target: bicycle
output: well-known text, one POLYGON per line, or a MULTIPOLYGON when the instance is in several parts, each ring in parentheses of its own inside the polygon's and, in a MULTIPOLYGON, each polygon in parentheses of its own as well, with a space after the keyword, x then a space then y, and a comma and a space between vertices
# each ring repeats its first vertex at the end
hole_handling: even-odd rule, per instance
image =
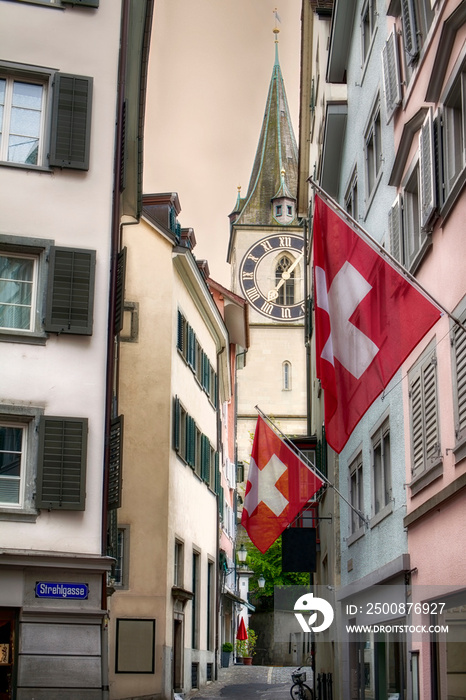
POLYGON ((309 686, 305 684, 306 676, 306 671, 301 671, 301 667, 300 667, 291 673, 293 684, 290 690, 290 695, 293 700, 313 700, 314 696, 312 691, 309 686))

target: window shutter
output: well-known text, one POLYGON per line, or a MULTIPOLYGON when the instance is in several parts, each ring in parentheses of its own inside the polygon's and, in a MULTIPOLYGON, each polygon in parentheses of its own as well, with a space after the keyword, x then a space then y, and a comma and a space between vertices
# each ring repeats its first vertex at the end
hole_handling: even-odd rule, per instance
POLYGON ((184 344, 184 318, 182 313, 178 309, 178 313, 177 336, 177 349, 183 352, 184 344))
POLYGON ((430 109, 421 128, 419 139, 420 161, 420 194, 421 228, 425 228, 431 219, 436 207, 435 168, 434 138, 432 112, 430 109))
POLYGON ((456 435, 457 439, 462 438, 466 427, 466 333, 457 325, 455 325, 453 333, 455 368, 455 377, 456 399, 455 403, 456 421, 456 435))
POLYGON ((191 416, 187 415, 186 420, 186 427, 187 431, 186 442, 186 460, 189 465, 194 469, 195 463, 195 424, 194 420, 191 416))
POLYGON ((51 166, 84 170, 89 170, 89 156, 90 134, 91 110, 93 79, 89 77, 57 73, 54 84, 51 122, 52 126, 49 162, 51 166))
POLYGON ((124 320, 124 304, 125 288, 126 268, 127 250, 125 246, 118 254, 117 265, 116 288, 115 311, 115 334, 120 333, 123 328, 124 320))
POLYGON ((175 397, 174 401, 173 424, 173 447, 175 451, 179 452, 180 448, 180 438, 181 416, 181 410, 179 398, 175 397))
POLYGON ((109 444, 110 448, 109 471, 108 494, 108 509, 110 510, 122 507, 121 506, 122 468, 123 446, 123 416, 119 416, 111 421, 109 444))
POLYGON ((201 437, 201 477, 207 484, 209 481, 209 476, 210 468, 209 470, 210 462, 210 444, 209 440, 206 435, 203 434, 201 437))
POLYGON ((85 492, 88 420, 84 418, 67 418, 42 416, 39 425, 39 440, 36 507, 46 509, 79 510, 85 510, 85 492))
POLYGON ((408 57, 407 61, 409 65, 413 64, 417 59, 419 52, 419 47, 417 31, 417 25, 414 5, 412 0, 401 0, 401 10, 404 45, 408 57))
POLYGON ((50 252, 46 312, 44 327, 46 331, 61 333, 92 335, 95 270, 96 252, 91 250, 55 247, 51 247, 50 252))
POLYGON ((98 8, 99 6, 99 0, 61 0, 63 4, 66 4, 75 5, 94 8, 98 8))
POLYGON ((391 255, 401 262, 403 262, 403 257, 402 250, 403 252, 402 239, 402 206, 401 195, 398 195, 389 212, 389 225, 390 251, 391 255))
POLYGON ((402 102, 400 71, 396 30, 394 28, 384 46, 382 53, 382 58, 383 78, 387 118, 387 123, 390 121, 397 107, 402 102))
POLYGON ((412 445, 412 468, 413 476, 420 474, 429 466, 428 462, 437 457, 439 453, 438 411, 437 392, 436 363, 435 354, 429 353, 428 357, 411 373, 410 384, 411 435, 412 445))
POLYGON ((432 358, 423 368, 424 404, 425 435, 426 455, 427 459, 437 456, 439 450, 437 410, 436 362, 436 358, 432 358))

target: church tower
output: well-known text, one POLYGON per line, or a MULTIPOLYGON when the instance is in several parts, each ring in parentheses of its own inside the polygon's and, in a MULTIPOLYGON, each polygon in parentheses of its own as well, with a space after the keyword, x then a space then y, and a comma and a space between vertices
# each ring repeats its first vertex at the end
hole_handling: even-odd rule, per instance
POLYGON ((232 290, 246 298, 249 304, 250 346, 244 358, 244 367, 237 372, 237 429, 238 461, 248 463, 252 445, 251 440, 257 417, 256 405, 276 423, 282 432, 290 436, 306 434, 306 388, 304 314, 304 245, 303 228, 297 216, 298 151, 291 121, 278 54, 278 31, 275 27, 275 59, 260 136, 247 192, 243 199, 239 190, 235 207, 230 216, 230 238, 227 258, 232 270, 232 290))

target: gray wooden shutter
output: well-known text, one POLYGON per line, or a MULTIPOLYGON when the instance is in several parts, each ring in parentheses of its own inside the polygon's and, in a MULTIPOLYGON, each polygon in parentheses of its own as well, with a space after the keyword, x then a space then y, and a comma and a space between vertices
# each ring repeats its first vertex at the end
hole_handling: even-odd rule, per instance
POLYGON ((85 510, 85 494, 88 421, 84 418, 70 418, 42 416, 39 425, 39 440, 36 503, 36 507, 46 509, 79 510, 85 510))
POLYGON ((61 0, 62 4, 66 4, 75 5, 94 8, 98 8, 99 6, 99 0, 61 0))
POLYGON ((60 333, 92 335, 95 270, 96 252, 91 250, 56 247, 51 247, 50 251, 46 311, 44 326, 46 331, 60 333))
POLYGON ((124 302, 125 290, 126 268, 127 250, 125 246, 118 255, 117 266, 116 288, 115 311, 115 334, 118 334, 122 330, 124 322, 124 302))
POLYGON ((434 353, 429 353, 425 360, 420 362, 417 368, 410 373, 409 388, 411 423, 412 458, 412 472, 415 477, 428 468, 433 460, 439 456, 438 406, 437 397, 436 357, 434 353))
POLYGON ((108 498, 108 509, 111 510, 121 507, 122 481, 123 434, 123 430, 124 420, 122 415, 113 419, 111 423, 109 441, 110 454, 109 465, 108 498))
POLYGON ((435 169, 434 135, 433 128, 432 109, 430 109, 422 126, 419 138, 420 164, 420 195, 421 229, 425 228, 430 221, 435 210, 436 204, 435 169))
POLYGON ((404 263, 402 232, 402 204, 401 195, 398 195, 389 212, 389 235, 390 251, 391 255, 401 262, 404 263))
POLYGON ((466 435, 466 333, 456 324, 453 331, 454 364, 455 362, 455 387, 456 393, 455 400, 455 423, 456 435, 457 441, 466 435))
POLYGON ((417 32, 417 25, 414 5, 412 0, 401 0, 401 10, 404 44, 408 65, 412 64, 417 60, 419 52, 419 42, 417 32))
POLYGON ((400 71, 396 30, 394 28, 384 46, 382 53, 382 58, 383 78, 387 118, 387 123, 390 121, 395 111, 402 100, 401 87, 400 71))
POLYGON ((51 126, 51 139, 49 161, 51 166, 84 170, 89 170, 89 151, 93 78, 66 74, 56 72, 54 81, 51 126))

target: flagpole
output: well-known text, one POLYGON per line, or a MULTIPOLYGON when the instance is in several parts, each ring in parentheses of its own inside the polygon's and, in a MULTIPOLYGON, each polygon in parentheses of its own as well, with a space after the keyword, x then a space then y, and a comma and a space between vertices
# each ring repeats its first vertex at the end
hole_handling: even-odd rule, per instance
POLYGON ((308 177, 308 181, 313 188, 317 190, 330 205, 347 219, 352 226, 357 228, 372 245, 379 251, 381 255, 389 260, 397 270, 415 286, 436 306, 466 333, 466 325, 457 318, 432 296, 432 294, 419 282, 417 278, 413 275, 373 237, 345 210, 329 195, 325 191, 312 177, 308 177))
POLYGON ((336 492, 339 496, 364 522, 368 527, 369 523, 368 518, 352 504, 343 495, 329 480, 308 458, 297 446, 293 444, 290 440, 270 418, 256 405, 255 408, 259 414, 264 420, 268 421, 275 431, 279 433, 283 440, 301 460, 309 465, 314 473, 323 481, 336 492))

